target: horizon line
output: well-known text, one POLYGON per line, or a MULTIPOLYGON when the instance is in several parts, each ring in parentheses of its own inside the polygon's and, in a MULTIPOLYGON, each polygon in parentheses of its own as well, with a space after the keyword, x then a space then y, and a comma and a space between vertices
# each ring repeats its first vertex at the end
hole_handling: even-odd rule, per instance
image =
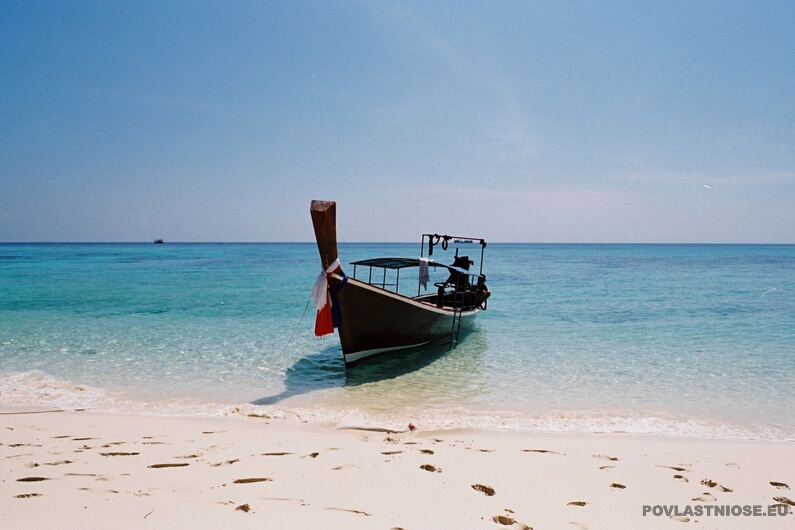
MULTIPOLYGON (((775 245, 780 246, 794 246, 795 242, 670 242, 637 242, 605 241, 601 242, 551 241, 490 241, 486 240, 486 244, 515 245, 668 245, 673 246, 678 245, 683 246, 690 245, 763 246, 775 245)), ((112 245, 133 244, 144 245, 167 244, 177 245, 196 244, 316 244, 314 240, 304 241, 163 241, 163 243, 156 243, 152 241, 87 241, 0 241, 0 245, 14 245, 81 244, 105 244, 112 245)), ((417 241, 338 241, 338 244, 417 244, 417 241)), ((474 240, 471 244, 477 244, 474 240)))

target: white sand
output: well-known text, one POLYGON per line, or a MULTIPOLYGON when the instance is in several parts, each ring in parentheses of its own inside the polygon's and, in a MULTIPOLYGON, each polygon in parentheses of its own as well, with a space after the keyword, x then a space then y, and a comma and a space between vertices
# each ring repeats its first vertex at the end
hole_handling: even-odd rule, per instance
POLYGON ((795 516, 692 516, 684 518, 642 515, 644 505, 677 506, 681 511, 698 506, 773 505, 795 501, 795 443, 722 440, 621 435, 590 435, 454 431, 389 433, 335 428, 235 415, 224 418, 174 418, 63 412, 0 415, 0 528, 192 528, 248 528, 445 529, 522 528, 547 529, 700 528, 795 528, 795 516))

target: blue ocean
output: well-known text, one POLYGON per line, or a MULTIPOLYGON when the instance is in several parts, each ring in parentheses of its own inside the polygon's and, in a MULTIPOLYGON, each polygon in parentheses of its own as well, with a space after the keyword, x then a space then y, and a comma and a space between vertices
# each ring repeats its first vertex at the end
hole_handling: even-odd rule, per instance
MULTIPOLYGON (((795 245, 648 245, 488 244, 484 266, 492 296, 473 329, 455 348, 442 347, 386 355, 346 371, 337 336, 314 337, 315 312, 309 297, 320 267, 316 244, 167 244, 0 244, 0 406, 7 409, 38 407, 165 415, 255 414, 323 422, 365 422, 388 426, 414 423, 423 429, 465 427, 556 432, 617 432, 775 440, 795 440, 795 245)), ((419 256, 418 244, 340 244, 339 254, 348 273, 350 261, 379 256, 419 256)))

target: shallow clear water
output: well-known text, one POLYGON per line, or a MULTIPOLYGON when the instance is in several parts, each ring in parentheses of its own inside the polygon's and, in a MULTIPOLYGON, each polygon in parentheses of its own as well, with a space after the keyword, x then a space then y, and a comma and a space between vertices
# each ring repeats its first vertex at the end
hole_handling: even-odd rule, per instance
MULTIPOLYGON (((474 329, 458 347, 389 355, 346 371, 336 337, 313 337, 314 309, 306 304, 320 267, 315 244, 166 244, 0 244, 0 404, 8 406, 57 406, 167 414, 220 414, 237 407, 250 412, 295 414, 312 420, 377 422, 404 425, 408 420, 428 428, 462 426, 556 431, 635 432, 795 440, 795 424, 790 409, 795 399, 795 246, 737 245, 565 245, 489 244, 485 267, 492 296, 474 329)), ((417 257, 420 244, 340 244, 342 266, 353 260, 386 255, 417 257)), ((404 273, 399 280, 404 289, 416 289, 416 278, 404 273)))

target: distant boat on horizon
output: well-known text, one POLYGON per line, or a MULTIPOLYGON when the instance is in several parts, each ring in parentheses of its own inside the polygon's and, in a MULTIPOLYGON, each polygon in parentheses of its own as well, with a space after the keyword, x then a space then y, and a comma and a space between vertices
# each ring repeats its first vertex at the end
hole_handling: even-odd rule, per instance
POLYGON ((164 240, 162 239, 157 239, 153 242, 156 244, 163 244, 164 242, 164 240))

